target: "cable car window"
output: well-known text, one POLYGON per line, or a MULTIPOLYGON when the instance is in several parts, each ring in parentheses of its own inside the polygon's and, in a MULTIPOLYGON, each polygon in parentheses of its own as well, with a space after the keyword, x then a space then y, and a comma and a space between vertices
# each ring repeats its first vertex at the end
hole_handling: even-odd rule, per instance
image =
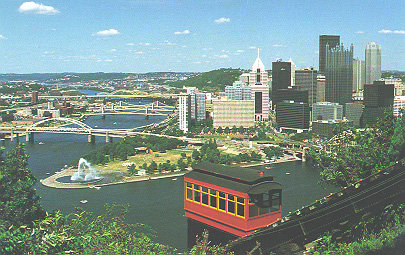
POLYGON ((242 204, 237 203, 237 215, 243 217, 244 217, 244 205, 242 204))
POLYGON ((228 213, 235 214, 235 202, 231 201, 228 200, 228 213))

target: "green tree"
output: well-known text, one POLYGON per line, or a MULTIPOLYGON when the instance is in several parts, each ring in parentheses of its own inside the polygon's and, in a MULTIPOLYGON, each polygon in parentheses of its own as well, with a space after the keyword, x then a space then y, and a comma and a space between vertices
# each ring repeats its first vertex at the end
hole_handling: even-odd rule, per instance
POLYGON ((230 131, 229 127, 225 127, 224 132, 225 134, 229 134, 230 132, 230 131))
POLYGON ((218 127, 216 131, 218 134, 222 134, 223 132, 223 131, 222 127, 218 127))
POLYGON ((137 173, 136 166, 135 164, 131 164, 128 168, 128 171, 130 175, 135 175, 137 173))
POLYGON ((403 136, 403 116, 399 118, 394 117, 392 111, 388 111, 383 118, 379 120, 372 128, 368 128, 363 131, 359 131, 345 130, 326 142, 321 150, 317 152, 310 150, 309 157, 314 159, 319 166, 323 169, 321 173, 321 184, 328 184, 340 187, 344 187, 365 178, 378 171, 392 164, 396 161, 400 159, 401 153, 398 152, 403 150, 404 143, 401 139, 403 136))
POLYGON ((3 152, 4 148, 1 151, 0 159, 2 162, 0 166, 0 222, 9 226, 19 226, 25 224, 31 225, 33 221, 44 217, 45 213, 39 202, 39 198, 36 194, 34 187, 36 179, 28 167, 28 156, 25 152, 24 145, 20 144, 15 148, 6 153, 4 158, 1 156, 3 152))

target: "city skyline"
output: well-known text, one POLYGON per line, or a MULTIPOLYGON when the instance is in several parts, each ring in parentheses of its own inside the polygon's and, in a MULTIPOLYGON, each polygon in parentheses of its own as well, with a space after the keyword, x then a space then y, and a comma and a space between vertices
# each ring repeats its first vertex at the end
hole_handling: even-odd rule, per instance
POLYGON ((382 70, 405 70, 404 36, 405 32, 401 18, 405 5, 402 1, 370 1, 366 3, 359 1, 345 1, 341 2, 323 1, 308 3, 296 0, 292 1, 272 2, 218 0, 205 1, 143 0, 93 1, 60 1, 50 0, 29 2, 5 0, 0 3, 1 16, 0 27, 0 73, 89 72, 124 72, 141 73, 157 71, 200 72, 221 68, 238 68, 249 69, 256 58, 258 48, 260 48, 260 57, 266 67, 278 59, 285 61, 292 58, 298 69, 310 66, 318 67, 319 35, 340 35, 340 42, 346 45, 354 44, 354 58, 365 60, 364 49, 369 42, 378 42, 382 49, 382 70))

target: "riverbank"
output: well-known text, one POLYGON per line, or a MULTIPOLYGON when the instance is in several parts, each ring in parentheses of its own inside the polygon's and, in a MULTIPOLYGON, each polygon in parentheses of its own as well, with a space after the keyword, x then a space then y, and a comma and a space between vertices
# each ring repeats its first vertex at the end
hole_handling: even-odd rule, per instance
POLYGON ((78 171, 76 170, 78 169, 70 168, 56 173, 49 177, 45 179, 40 181, 44 186, 52 188, 65 189, 70 189, 93 188, 99 188, 104 186, 129 183, 134 182, 147 181, 160 179, 167 178, 174 178, 179 177, 184 175, 190 171, 182 171, 176 170, 173 172, 160 173, 144 175, 140 176, 123 176, 121 172, 119 172, 108 170, 100 170, 99 173, 101 176, 106 175, 119 175, 121 178, 105 183, 96 182, 88 183, 82 183, 78 182, 74 183, 62 182, 57 181, 57 179, 68 176, 71 176, 78 171))
POLYGON ((295 157, 291 155, 283 155, 283 156, 277 159, 275 159, 272 161, 267 162, 263 161, 257 162, 250 162, 238 164, 235 164, 235 166, 246 167, 252 167, 264 165, 270 165, 275 164, 288 162, 295 161, 300 161, 300 159, 295 157))

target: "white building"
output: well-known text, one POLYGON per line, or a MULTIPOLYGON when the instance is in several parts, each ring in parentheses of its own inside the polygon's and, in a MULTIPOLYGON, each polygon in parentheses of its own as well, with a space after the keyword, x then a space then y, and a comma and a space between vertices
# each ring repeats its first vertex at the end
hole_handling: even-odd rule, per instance
POLYGON ((262 85, 267 87, 268 85, 268 72, 266 71, 264 66, 259 56, 259 49, 258 51, 258 56, 252 67, 252 71, 249 74, 249 86, 252 86, 260 83, 262 85))
POLYGON ((186 94, 181 94, 183 95, 179 95, 178 103, 179 117, 179 129, 186 133, 187 131, 188 133, 188 117, 189 113, 188 106, 188 97, 190 97, 186 94))
POLYGON ((381 77, 381 47, 378 43, 374 42, 371 42, 367 44, 365 52, 365 73, 366 77, 365 80, 365 84, 373 84, 373 81, 378 81, 381 77))
POLYGON ((365 78, 365 61, 363 60, 353 59, 353 92, 358 92, 364 90, 365 78))
POLYGON ((394 108, 394 116, 399 116, 401 108, 405 110, 405 96, 395 96, 394 99, 393 110, 394 108))

